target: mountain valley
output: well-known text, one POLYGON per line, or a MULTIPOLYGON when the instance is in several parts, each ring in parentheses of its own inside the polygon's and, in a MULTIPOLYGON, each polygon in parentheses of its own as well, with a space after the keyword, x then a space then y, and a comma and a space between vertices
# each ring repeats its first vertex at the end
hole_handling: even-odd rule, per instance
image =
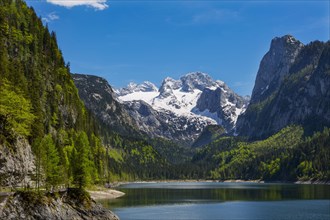
MULTIPOLYGON (((330 100, 329 85, 329 42, 325 43, 317 41, 304 45, 293 37, 289 35, 272 39, 269 52, 262 59, 251 98, 239 96, 234 92, 222 81, 213 79, 205 73, 197 72, 188 73, 177 80, 168 77, 164 79, 160 88, 147 81, 141 84, 130 83, 127 87, 111 91, 112 100, 123 110, 135 129, 152 138, 165 138, 169 144, 164 148, 155 147, 167 160, 173 156, 165 148, 172 146, 182 152, 193 152, 185 155, 186 161, 184 166, 188 167, 193 165, 195 171, 193 176, 200 178, 231 179, 294 179, 299 178, 297 172, 301 167, 329 160, 324 158, 320 160, 321 152, 329 156, 328 140, 318 140, 328 136, 328 130, 323 128, 329 127, 329 107, 330 100), (292 170, 290 175, 280 172, 286 160, 283 155, 297 161, 290 165, 285 172, 292 170), (227 174, 233 172, 230 168, 225 168, 231 163, 223 157, 227 154, 235 154, 229 158, 235 159, 236 174, 227 174), (315 150, 307 158, 299 155, 312 147, 311 142, 318 142, 319 150, 315 150), (276 160, 278 171, 272 174, 262 173, 264 169, 269 169, 276 160), (251 164, 243 158, 258 158, 257 154, 265 158, 256 160, 251 164), (244 165, 251 167, 252 174, 241 169, 244 165), (219 175, 221 169, 229 169, 225 174, 219 175), (285 151, 282 156, 278 156, 278 151, 285 151), (262 154, 258 148, 266 150, 262 154), (276 138, 282 135, 285 139, 276 138), (287 151, 294 148, 294 152, 287 151), (271 142, 278 143, 272 146, 271 142), (187 159, 192 156, 192 160, 187 159), (189 150, 190 146, 194 148, 189 150)), ((328 166, 315 168, 315 172, 309 172, 308 176, 319 179, 327 178, 328 172, 328 166)), ((102 100, 106 95, 102 92, 93 90, 89 93, 96 100, 102 100)), ((94 77, 74 74, 74 78, 78 87, 87 85, 78 85, 81 77, 94 77)), ((94 85, 93 88, 101 88, 103 85, 94 85)), ((97 80, 106 84, 104 79, 97 80)), ((160 141, 154 146, 162 145, 160 141)), ((82 95, 84 102, 89 105, 82 95)))
POLYGON ((330 42, 313 41, 305 45, 290 35, 276 37, 271 41, 269 50, 261 60, 251 97, 243 97, 237 94, 222 81, 213 79, 207 73, 199 72, 190 72, 177 79, 166 77, 159 87, 148 81, 141 84, 130 83, 126 88, 112 89, 111 83, 101 77, 83 74, 73 74, 68 63, 64 59, 58 44, 55 32, 51 32, 31 7, 21 0, 0 0, 0 185, 6 196, 0 200, 0 218, 7 218, 14 212, 13 219, 21 218, 21 213, 34 219, 51 215, 51 206, 56 208, 59 218, 68 218, 65 210, 69 210, 71 216, 81 216, 77 219, 90 218, 95 214, 107 213, 108 219, 116 219, 112 212, 105 211, 94 203, 84 189, 108 185, 113 182, 124 181, 208 179, 216 181, 235 180, 282 181, 313 181, 328 183, 330 179, 330 42), (39 204, 40 211, 31 209, 31 204, 39 204), (15 207, 17 200, 25 206, 15 207), (67 193, 73 189, 73 198, 67 193), (60 200, 59 193, 64 193, 60 200))

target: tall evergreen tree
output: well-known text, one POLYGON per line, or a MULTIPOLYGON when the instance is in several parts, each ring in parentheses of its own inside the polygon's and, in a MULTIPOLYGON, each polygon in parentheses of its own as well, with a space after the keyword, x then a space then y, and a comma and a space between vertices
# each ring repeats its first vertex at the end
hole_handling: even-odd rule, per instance
POLYGON ((59 163, 60 159, 56 148, 52 138, 50 134, 48 134, 42 139, 41 144, 42 148, 43 148, 42 152, 44 152, 43 159, 43 165, 45 172, 45 178, 46 186, 48 189, 54 187, 55 187, 59 184, 61 180, 60 175, 60 167, 59 163))
POLYGON ((85 132, 79 132, 77 136, 72 154, 72 162, 73 180, 74 184, 80 188, 84 187, 90 184, 91 183, 90 168, 90 162, 88 156, 89 143, 88 138, 85 132))

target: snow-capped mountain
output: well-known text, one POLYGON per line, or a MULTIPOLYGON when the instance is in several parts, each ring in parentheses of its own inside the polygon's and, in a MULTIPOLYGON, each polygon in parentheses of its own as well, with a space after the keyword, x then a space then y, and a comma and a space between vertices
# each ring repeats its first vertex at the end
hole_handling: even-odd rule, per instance
POLYGON ((115 92, 118 94, 125 95, 130 94, 134 92, 147 92, 158 91, 158 89, 153 83, 146 81, 141 84, 137 84, 132 82, 128 84, 126 88, 123 88, 115 92))
MULTIPOLYGON (((162 116, 160 121, 170 124, 170 122, 178 121, 180 123, 185 123, 177 126, 177 131, 173 131, 174 133, 180 130, 189 130, 192 135, 186 137, 195 139, 198 136, 205 126, 212 124, 222 125, 228 132, 232 131, 236 123, 238 115, 244 112, 248 104, 248 100, 236 94, 223 82, 219 80, 215 81, 207 74, 199 72, 191 72, 177 80, 168 77, 164 79, 159 89, 153 84, 149 82, 145 82, 139 85, 131 83, 125 88, 115 90, 120 101, 130 107, 132 117, 137 119, 137 108, 132 113, 132 106, 137 106, 136 102, 140 102, 139 107, 144 106, 148 106, 162 116), (181 118, 181 120, 176 120, 176 118, 181 118)), ((139 125, 142 129, 148 126, 142 120, 139 125)))

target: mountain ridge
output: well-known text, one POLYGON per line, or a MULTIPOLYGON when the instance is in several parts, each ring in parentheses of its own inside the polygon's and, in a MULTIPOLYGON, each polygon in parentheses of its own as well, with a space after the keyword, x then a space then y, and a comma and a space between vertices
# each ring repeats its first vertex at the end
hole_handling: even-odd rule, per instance
POLYGON ((104 122, 116 129, 120 133, 127 129, 126 135, 133 131, 125 127, 129 127, 146 134, 152 138, 163 138, 177 142, 184 146, 190 146, 208 125, 217 124, 223 126, 226 134, 232 132, 239 114, 245 110, 248 100, 236 94, 223 82, 219 80, 213 80, 210 76, 205 73, 197 72, 191 72, 176 80, 166 76, 162 84, 159 89, 153 83, 146 81, 140 84, 130 82, 126 88, 117 89, 113 89, 105 79, 95 76, 80 74, 73 74, 73 78, 77 87, 78 87, 80 96, 84 101, 87 107, 104 122), (122 125, 123 129, 118 129, 122 125))
POLYGON ((287 35, 280 38, 275 38, 275 40, 285 42, 285 46, 282 45, 279 47, 272 41, 269 52, 262 59, 256 79, 256 84, 253 90, 250 104, 245 113, 240 116, 238 120, 237 127, 238 133, 241 135, 259 139, 265 138, 277 132, 286 126, 293 124, 302 125, 309 136, 316 131, 320 131, 325 127, 330 127, 329 113, 330 94, 329 90, 330 86, 330 79, 329 75, 330 63, 329 42, 314 41, 306 45, 302 45, 299 41, 295 40, 292 36, 287 35), (264 68, 267 64, 271 52, 281 54, 285 57, 290 57, 290 62, 282 62, 283 57, 279 58, 273 57, 273 63, 280 63, 277 65, 273 65, 266 72, 264 68), (275 83, 273 83, 266 92, 262 90, 265 84, 263 78, 275 83), (291 48, 289 51, 287 47, 291 48))
POLYGON ((245 111, 245 109, 248 104, 248 100, 238 95, 227 86, 223 81, 217 80, 213 80, 210 76, 205 73, 199 72, 191 72, 176 80, 166 76, 157 92, 155 89, 147 92, 139 91, 137 92, 133 89, 130 91, 130 86, 116 91, 118 98, 123 104, 134 100, 135 101, 142 100, 150 105, 155 110, 164 112, 169 111, 179 116, 204 118, 210 124, 216 124, 224 126, 227 133, 232 132, 236 122, 238 115, 245 111))
POLYGON ((256 78, 255 83, 251 96, 251 104, 262 101, 279 87, 285 76, 289 74, 290 67, 294 62, 299 52, 304 46, 301 42, 290 35, 285 35, 281 37, 277 37, 273 38, 271 42, 269 51, 265 54, 260 63, 256 78))

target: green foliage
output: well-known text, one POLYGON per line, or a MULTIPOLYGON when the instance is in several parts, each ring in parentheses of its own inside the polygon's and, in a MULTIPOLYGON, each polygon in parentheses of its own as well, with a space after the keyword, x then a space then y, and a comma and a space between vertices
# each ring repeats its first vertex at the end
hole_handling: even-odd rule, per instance
POLYGON ((79 132, 77 136, 75 141, 74 148, 72 153, 72 157, 73 183, 80 187, 81 188, 86 186, 90 184, 92 180, 91 177, 91 162, 89 159, 89 143, 88 138, 85 132, 79 132))
POLYGON ((166 162, 170 163, 171 164, 178 164, 182 163, 186 161, 189 161, 193 153, 193 149, 189 147, 180 146, 180 145, 171 141, 161 138, 156 138, 154 139, 150 139, 148 140, 148 144, 154 147, 161 157, 165 158, 166 162))
POLYGON ((74 84, 70 74, 69 65, 66 65, 58 47, 55 33, 50 33, 47 27, 43 26, 42 22, 34 12, 22 0, 1 0, 0 6, 0 141, 6 141, 15 149, 16 136, 22 136, 28 139, 32 145, 36 160, 36 168, 35 179, 37 188, 42 187, 44 182, 47 189, 64 183, 68 186, 75 181, 82 185, 99 181, 99 176, 104 176, 105 167, 110 165, 106 163, 106 150, 98 136, 98 124, 87 111, 79 98, 77 89, 74 84), (77 181, 81 176, 85 172, 87 176, 77 181), (79 161, 77 156, 82 156, 83 160, 79 161), (81 132, 86 134, 81 138, 81 132))
POLYGON ((21 136, 26 137, 30 135, 31 131, 31 125, 33 122, 35 117, 31 112, 31 105, 30 101, 23 96, 21 90, 15 91, 14 87, 9 85, 9 83, 4 80, 1 82, 0 80, 0 134, 8 138, 16 137, 17 136, 21 136))
POLYGON ((214 141, 218 139, 226 133, 225 129, 221 126, 217 125, 210 125, 206 127, 197 139, 192 146, 193 147, 200 147, 210 143, 210 142, 214 141))
POLYGON ((88 192, 82 188, 68 188, 67 191, 67 195, 69 199, 69 201, 73 202, 75 205, 79 207, 82 206, 85 208, 89 209, 92 204, 92 200, 88 192))
POLYGON ((306 178, 313 179, 329 180, 330 178, 330 129, 326 128, 321 132, 317 132, 312 136, 308 138, 298 145, 294 152, 293 160, 297 161, 296 164, 296 171, 299 178, 306 179, 306 178))
POLYGON ((60 159, 59 155, 52 138, 51 135, 47 135, 40 139, 36 139, 33 143, 32 148, 33 146, 33 151, 36 157, 36 183, 38 189, 40 186, 43 180, 47 189, 55 188, 61 181, 60 164, 59 165, 60 159))
POLYGON ((313 163, 310 161, 303 161, 298 165, 297 169, 297 173, 299 178, 302 179, 306 179, 308 180, 310 176, 312 176, 314 173, 313 163))
POLYGON ((238 146, 229 151, 225 151, 215 156, 221 162, 219 167, 213 171, 213 176, 216 172, 221 179, 275 179, 279 178, 278 173, 280 170, 280 158, 286 153, 282 154, 282 153, 293 146, 299 143, 302 137, 303 131, 300 127, 288 127, 276 134, 265 140, 248 143, 249 142, 241 142, 236 145, 238 146))
POLYGON ((17 191, 16 194, 20 195, 20 196, 22 199, 24 201, 32 207, 35 205, 39 204, 43 204, 47 201, 46 200, 41 193, 33 191, 17 191))
POLYGON ((271 179, 275 176, 277 175, 280 170, 281 162, 280 164, 281 159, 279 158, 277 158, 269 162, 269 164, 267 164, 263 162, 261 162, 261 170, 263 173, 264 180, 265 179, 271 179))
POLYGON ((202 165, 204 160, 208 160, 210 163, 208 176, 213 179, 219 179, 223 180, 230 179, 241 179, 248 180, 252 179, 275 180, 279 180, 318 179, 325 180, 329 179, 330 161, 330 130, 326 127, 322 133, 315 133, 312 137, 304 138, 304 130, 298 126, 290 126, 283 129, 279 132, 265 140, 252 142, 246 142, 234 141, 235 138, 222 138, 200 150, 194 157, 195 163, 202 165), (232 140, 230 145, 228 140, 232 140))
POLYGON ((56 187, 60 182, 60 167, 59 162, 60 160, 59 155, 52 138, 51 135, 46 135, 42 140, 40 146, 41 144, 41 151, 43 155, 42 156, 42 163, 44 168, 46 179, 45 177, 46 186, 47 188, 56 187))
POLYGON ((109 157, 114 160, 118 163, 120 163, 124 162, 124 160, 122 156, 122 154, 119 150, 115 149, 109 149, 109 157))

